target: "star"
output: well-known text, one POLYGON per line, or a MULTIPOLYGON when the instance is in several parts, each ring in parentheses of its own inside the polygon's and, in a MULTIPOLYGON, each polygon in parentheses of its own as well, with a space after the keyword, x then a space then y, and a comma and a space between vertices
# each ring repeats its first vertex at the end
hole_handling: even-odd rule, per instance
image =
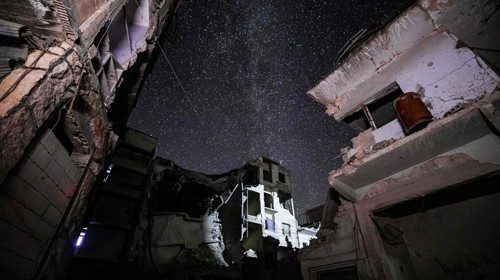
POLYGON ((186 0, 180 12, 178 39, 174 42, 164 42, 163 47, 186 92, 183 91, 164 57, 158 56, 153 71, 147 78, 137 105, 127 125, 159 137, 158 155, 175 162, 185 168, 206 173, 222 173, 242 166, 247 160, 265 156, 281 163, 291 171, 293 195, 297 214, 321 204, 326 196, 328 173, 342 165, 341 158, 335 159, 341 148, 351 144, 350 139, 356 135, 346 124, 338 123, 324 113, 325 109, 305 93, 333 71, 334 60, 341 47, 361 28, 370 28, 386 21, 400 13, 415 1, 361 1, 357 0, 307 1, 274 1, 212 0, 202 1, 186 0))

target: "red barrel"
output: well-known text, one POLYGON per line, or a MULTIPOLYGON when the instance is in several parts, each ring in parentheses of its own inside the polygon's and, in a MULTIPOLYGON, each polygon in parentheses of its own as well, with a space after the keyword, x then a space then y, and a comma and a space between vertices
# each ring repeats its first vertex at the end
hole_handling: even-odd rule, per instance
POLYGON ((409 92, 402 95, 395 99, 393 104, 399 120, 403 126, 407 134, 411 134, 426 127, 433 120, 433 116, 424 103, 420 98, 418 94, 413 92, 409 92))

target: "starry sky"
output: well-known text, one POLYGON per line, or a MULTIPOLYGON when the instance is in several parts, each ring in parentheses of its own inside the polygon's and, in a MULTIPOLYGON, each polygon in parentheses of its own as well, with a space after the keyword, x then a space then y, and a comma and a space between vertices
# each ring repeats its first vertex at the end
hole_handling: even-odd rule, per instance
POLYGON ((350 139, 356 135, 349 127, 326 115, 324 108, 305 93, 333 71, 335 56, 347 40, 362 28, 371 28, 397 15, 413 2, 408 0, 383 0, 379 1, 351 0, 300 1, 296 0, 265 1, 233 0, 184 0, 180 13, 178 35, 174 42, 164 42, 163 48, 185 91, 180 86, 164 57, 160 53, 151 74, 147 78, 137 105, 130 118, 128 125, 160 138, 157 155, 174 161, 184 168, 212 174, 225 172, 241 166, 249 159, 265 156, 280 162, 291 171, 293 193, 296 212, 301 213, 324 202, 328 185, 327 174, 341 165, 340 149, 351 144, 350 139))

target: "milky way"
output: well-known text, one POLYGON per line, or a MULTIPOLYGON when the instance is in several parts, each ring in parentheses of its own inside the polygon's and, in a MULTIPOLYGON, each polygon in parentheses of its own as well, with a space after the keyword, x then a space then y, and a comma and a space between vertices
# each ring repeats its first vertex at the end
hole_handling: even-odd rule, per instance
POLYGON ((362 28, 369 28, 388 20, 402 11, 413 1, 366 1, 362 0, 322 1, 249 1, 193 0, 184 2, 180 15, 178 35, 174 42, 166 42, 163 47, 184 88, 183 92, 164 58, 160 54, 152 72, 148 77, 137 105, 128 121, 130 126, 159 137, 158 155, 176 162, 182 167, 207 173, 221 173, 243 165, 246 160, 264 155, 280 162, 291 171, 295 205, 298 213, 323 203, 328 185, 326 178, 329 172, 341 165, 340 148, 349 145, 354 133, 351 129, 326 115, 322 106, 305 93, 333 70, 333 62, 337 53, 349 38, 362 28))

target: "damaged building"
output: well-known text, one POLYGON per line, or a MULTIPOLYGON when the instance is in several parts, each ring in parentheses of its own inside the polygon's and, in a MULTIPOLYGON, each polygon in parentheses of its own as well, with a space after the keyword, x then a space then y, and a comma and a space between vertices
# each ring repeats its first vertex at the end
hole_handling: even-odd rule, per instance
POLYGON ((158 46, 174 34, 181 0, 17 0, 0 2, 0 279, 368 279, 496 279, 500 272, 500 216, 500 76, 499 1, 420 0, 382 27, 357 32, 335 58, 335 70, 308 93, 326 108, 326 113, 337 121, 344 121, 358 132, 351 145, 341 150, 343 165, 327 175, 330 186, 324 204, 296 218, 290 172, 276 161, 263 157, 223 174, 210 175, 188 170, 156 155, 158 138, 125 126, 147 76, 159 52, 158 46))
POLYGON ((153 137, 128 128, 120 139, 103 181, 96 186, 96 192, 75 241, 75 250, 66 277, 72 279, 118 278, 123 279, 283 279, 300 279, 300 266, 297 259, 297 250, 315 237, 316 228, 299 227, 294 215, 288 170, 275 162, 264 158, 249 162, 241 168, 217 175, 209 175, 184 169, 169 160, 154 156, 157 139, 153 137))
POLYGON ((304 279, 497 279, 500 272, 499 214, 500 196, 499 190, 500 148, 499 82, 500 14, 497 1, 419 1, 382 28, 358 33, 352 39, 338 58, 335 71, 309 91, 310 95, 325 106, 329 115, 340 121, 346 121, 360 134, 351 140, 353 145, 342 150, 344 165, 327 175, 333 194, 329 194, 324 207, 319 239, 300 251, 300 258, 304 279))
POLYGON ((143 213, 136 237, 136 242, 131 251, 137 254, 138 259, 145 258, 146 270, 158 275, 165 275, 174 279, 185 279, 189 277, 196 279, 280 279, 279 274, 289 275, 287 279, 300 279, 300 266, 296 258, 297 250, 316 236, 316 229, 300 227, 295 218, 290 187, 290 172, 277 163, 266 158, 250 161, 241 168, 220 175, 207 175, 181 168, 171 161, 157 157, 150 187, 150 199, 145 204, 143 213), (144 235, 150 238, 145 244, 142 239, 144 235))
POLYGON ((73 254, 74 240, 78 239, 80 227, 95 194, 94 183, 101 180, 119 136, 123 134, 128 117, 137 100, 143 78, 156 54, 158 39, 168 37, 181 1, 145 0, 17 0, 0 2, 0 236, 0 279, 60 279, 73 254))
POLYGON ((25 0, 19 1, 1 1, 0 7, 0 279, 150 279, 170 277, 174 279, 252 279, 254 275, 271 279, 292 273, 292 277, 301 277, 296 251, 315 237, 316 228, 299 227, 295 218, 289 171, 276 162, 264 158, 250 162, 241 168, 219 175, 208 175, 183 169, 172 162, 156 157, 157 138, 126 127, 127 119, 138 98, 144 79, 157 56, 159 42, 173 34, 181 1, 147 0, 25 0))

